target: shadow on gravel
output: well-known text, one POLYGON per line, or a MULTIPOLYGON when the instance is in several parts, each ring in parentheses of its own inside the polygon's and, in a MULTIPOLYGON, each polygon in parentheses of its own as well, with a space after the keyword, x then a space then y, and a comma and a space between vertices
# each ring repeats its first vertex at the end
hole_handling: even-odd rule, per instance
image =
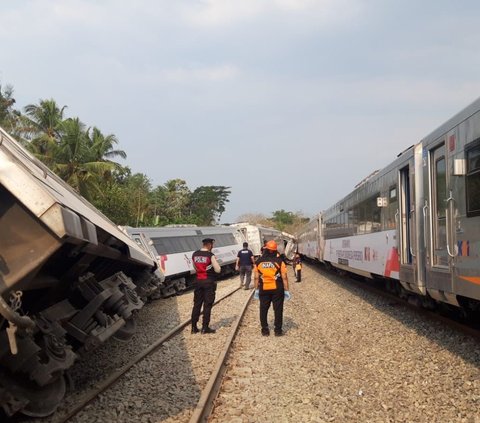
POLYGON ((294 330, 299 328, 299 326, 292 318, 287 316, 288 317, 284 317, 283 322, 283 329, 284 333, 288 333, 289 331, 294 330))
POLYGON ((221 320, 216 321, 210 325, 214 329, 219 329, 223 327, 230 327, 237 318, 237 316, 231 316, 231 317, 221 319, 221 320))
MULTIPOLYGON (((310 264, 309 269, 335 283, 352 294, 374 307, 381 312, 395 319, 414 331, 418 334, 430 340, 435 343, 441 348, 445 349, 458 356, 480 369, 480 354, 479 341, 470 336, 461 333, 452 328, 443 326, 442 323, 431 318, 426 317, 421 314, 421 309, 417 312, 408 309, 400 303, 394 302, 390 299, 379 296, 366 290, 362 290, 362 283, 367 283, 355 279, 349 275, 345 276, 341 276, 325 269, 319 264, 310 264)), ((419 351, 420 356, 423 353, 419 351)), ((425 360, 429 357, 423 357, 425 360)))

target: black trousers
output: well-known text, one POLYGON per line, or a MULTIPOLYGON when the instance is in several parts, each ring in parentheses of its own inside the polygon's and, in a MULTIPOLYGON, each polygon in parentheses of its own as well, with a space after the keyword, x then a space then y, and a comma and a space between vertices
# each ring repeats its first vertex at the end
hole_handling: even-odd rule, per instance
POLYGON ((259 293, 260 309, 260 320, 262 329, 268 329, 268 312, 271 304, 273 303, 274 317, 274 328, 276 332, 282 330, 283 320, 284 289, 278 289, 276 290, 266 291, 262 291, 259 293))
POLYGON ((296 278, 296 282, 301 282, 301 268, 300 270, 296 270, 295 273, 296 278))
POLYGON ((194 301, 191 318, 192 325, 196 325, 199 320, 201 309, 203 304, 203 328, 209 327, 212 306, 215 300, 216 284, 215 282, 201 282, 195 281, 194 298, 193 303, 194 301))

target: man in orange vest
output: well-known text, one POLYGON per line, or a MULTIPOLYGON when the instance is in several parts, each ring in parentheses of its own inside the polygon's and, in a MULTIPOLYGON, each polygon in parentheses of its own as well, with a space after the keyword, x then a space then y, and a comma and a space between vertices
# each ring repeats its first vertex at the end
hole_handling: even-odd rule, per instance
POLYGON ((268 323, 268 310, 273 303, 274 317, 274 330, 275 336, 283 336, 283 309, 284 299, 289 300, 291 297, 289 290, 287 270, 286 266, 281 257, 278 256, 276 242, 272 240, 266 243, 263 256, 259 257, 254 268, 254 279, 255 293, 254 298, 259 299, 260 303, 260 312, 261 334, 268 337, 270 333, 268 323))

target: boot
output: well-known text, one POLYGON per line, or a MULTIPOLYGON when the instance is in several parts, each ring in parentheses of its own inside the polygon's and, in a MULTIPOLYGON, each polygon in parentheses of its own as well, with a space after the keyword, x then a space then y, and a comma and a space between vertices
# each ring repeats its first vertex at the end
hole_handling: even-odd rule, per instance
POLYGON ((204 327, 203 329, 202 327, 201 333, 204 334, 212 334, 216 332, 216 330, 209 327, 204 327))
POLYGON ((192 324, 191 333, 194 334, 198 333, 199 331, 199 330, 196 324, 192 324))

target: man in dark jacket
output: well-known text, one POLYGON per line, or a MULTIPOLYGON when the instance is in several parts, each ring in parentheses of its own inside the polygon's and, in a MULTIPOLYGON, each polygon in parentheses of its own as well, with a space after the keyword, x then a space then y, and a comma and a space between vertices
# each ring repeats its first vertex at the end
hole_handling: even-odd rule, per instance
POLYGON ((248 247, 248 243, 244 241, 243 245, 243 249, 239 251, 237 255, 236 266, 236 270, 239 271, 240 277, 240 287, 244 286, 244 289, 249 289, 251 280, 252 270, 255 263, 253 253, 248 247))
POLYGON ((211 238, 207 238, 202 241, 203 247, 193 253, 192 258, 193 263, 196 270, 196 278, 194 284, 194 301, 191 318, 192 328, 192 333, 199 333, 197 325, 200 315, 203 304, 203 322, 201 334, 215 333, 215 330, 209 327, 211 313, 211 309, 215 300, 216 282, 216 274, 221 273, 221 268, 215 256, 211 251, 215 240, 211 238))

